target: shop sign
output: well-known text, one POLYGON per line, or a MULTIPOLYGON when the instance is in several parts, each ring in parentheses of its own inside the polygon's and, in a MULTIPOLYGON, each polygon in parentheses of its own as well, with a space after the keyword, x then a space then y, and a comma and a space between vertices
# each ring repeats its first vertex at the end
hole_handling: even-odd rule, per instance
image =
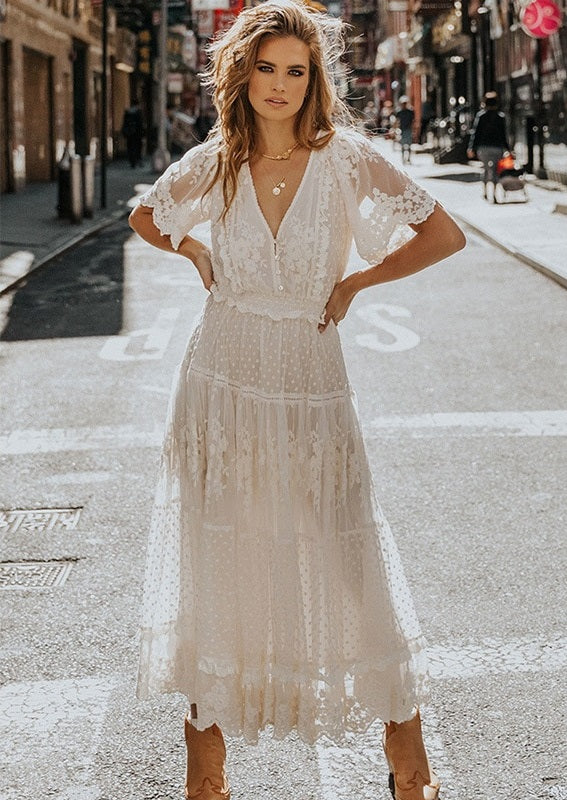
POLYGON ((238 13, 231 9, 223 10, 225 9, 215 9, 214 14, 214 33, 216 34, 224 31, 232 25, 238 13))
POLYGON ((214 32, 214 10, 197 10, 197 23, 199 36, 206 37, 212 36, 214 32))
POLYGON ((184 35, 182 49, 182 59, 184 64, 190 69, 195 70, 197 66, 197 42, 195 34, 192 30, 188 30, 184 35))
POLYGON ((138 37, 138 71, 145 75, 151 75, 151 39, 152 35, 150 30, 146 29, 139 32, 138 37))
POLYGON ((556 32, 561 26, 561 12, 556 3, 552 0, 534 0, 521 10, 520 15, 520 23, 523 30, 529 35, 534 38, 545 38, 556 32))
POLYGON ((230 8, 230 0, 193 0, 192 5, 192 9, 195 11, 204 11, 227 10, 230 8))
POLYGON ((175 72, 182 70, 184 65, 182 56, 184 35, 174 31, 170 30, 167 35, 167 51, 168 71, 175 72))

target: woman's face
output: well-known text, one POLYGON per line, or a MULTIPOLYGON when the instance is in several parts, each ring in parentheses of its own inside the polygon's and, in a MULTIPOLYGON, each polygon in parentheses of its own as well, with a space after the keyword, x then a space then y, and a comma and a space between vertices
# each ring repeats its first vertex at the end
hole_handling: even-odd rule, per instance
POLYGON ((266 36, 259 46, 256 62, 248 86, 248 97, 256 116, 268 121, 280 121, 293 119, 302 106, 309 83, 310 50, 306 44, 295 37, 290 36, 282 37, 266 36))

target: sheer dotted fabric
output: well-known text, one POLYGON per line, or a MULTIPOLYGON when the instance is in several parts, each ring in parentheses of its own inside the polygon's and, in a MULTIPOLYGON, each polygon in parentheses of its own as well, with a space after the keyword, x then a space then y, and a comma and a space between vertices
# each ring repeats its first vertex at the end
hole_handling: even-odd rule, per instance
POLYGON ((172 391, 149 541, 142 616, 138 697, 179 690, 198 706, 198 727, 206 728, 216 721, 226 734, 256 742, 260 730, 270 726, 275 737, 282 738, 295 728, 307 743, 324 736, 341 743, 348 731, 364 731, 375 719, 403 721, 425 697, 427 676, 423 641, 395 543, 377 502, 336 327, 332 323, 322 335, 316 327, 329 295, 345 267, 353 235, 361 257, 376 264, 434 209, 434 200, 381 157, 367 140, 351 132, 339 131, 324 149, 312 152, 300 187, 274 239, 258 205, 248 167, 242 168, 237 196, 224 222, 219 222, 223 199, 218 184, 201 200, 217 162, 214 142, 194 148, 168 170, 139 202, 154 209, 154 221, 175 245, 199 222, 211 220, 214 285, 193 332, 172 391))

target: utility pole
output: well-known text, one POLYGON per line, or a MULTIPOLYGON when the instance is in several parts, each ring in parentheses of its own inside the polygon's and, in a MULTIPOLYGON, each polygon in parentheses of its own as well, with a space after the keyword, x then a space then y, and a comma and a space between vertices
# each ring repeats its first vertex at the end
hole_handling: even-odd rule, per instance
POLYGON ((100 203, 101 209, 105 209, 107 204, 106 180, 107 152, 107 82, 108 40, 108 0, 102 0, 102 65, 101 88, 101 120, 100 143, 100 203))
POLYGON ((159 81, 158 104, 158 145, 152 156, 152 167, 155 172, 161 172, 170 164, 170 154, 167 148, 166 134, 167 110, 167 82, 168 74, 167 51, 168 9, 168 0, 161 0, 159 39, 159 81))
POLYGON ((536 142, 538 149, 538 165, 535 171, 536 176, 541 179, 547 179, 548 175, 545 165, 544 153, 545 135, 545 106, 543 102, 542 91, 542 72, 543 50, 543 43, 541 38, 536 38, 535 68, 534 96, 536 115, 536 123, 537 127, 535 132, 536 142))

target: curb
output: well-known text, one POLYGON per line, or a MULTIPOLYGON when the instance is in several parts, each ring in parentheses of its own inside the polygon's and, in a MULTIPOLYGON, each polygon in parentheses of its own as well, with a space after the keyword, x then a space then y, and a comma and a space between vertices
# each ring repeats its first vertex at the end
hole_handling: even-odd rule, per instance
POLYGON ((131 209, 127 206, 114 212, 110 216, 106 216, 87 230, 81 231, 71 238, 37 261, 32 262, 29 269, 23 274, 14 279, 13 281, 0 289, 0 297, 11 291, 28 278, 33 273, 40 269, 59 256, 70 250, 93 235, 117 221, 129 215, 131 209))
POLYGON ((482 229, 477 226, 468 219, 456 212, 451 211, 452 216, 472 230, 476 234, 491 244, 550 278, 565 288, 567 288, 567 276, 557 272, 554 268, 527 255, 521 251, 507 244, 487 233, 482 229))

